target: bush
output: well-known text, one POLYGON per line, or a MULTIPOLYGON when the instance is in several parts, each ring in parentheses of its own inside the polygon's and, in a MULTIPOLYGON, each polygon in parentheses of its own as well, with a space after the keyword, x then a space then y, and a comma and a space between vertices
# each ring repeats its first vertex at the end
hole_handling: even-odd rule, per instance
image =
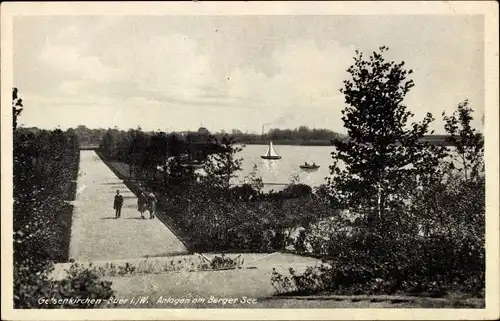
MULTIPOLYGON (((479 247, 474 238, 451 239, 444 235, 435 235, 424 237, 385 238, 364 232, 354 232, 337 232, 330 234, 327 247, 321 249, 324 263, 321 267, 309 267, 303 275, 298 275, 290 269, 289 286, 275 285, 281 292, 285 288, 293 292, 310 293, 322 290, 326 290, 345 295, 354 294, 393 294, 399 292, 420 293, 432 296, 441 296, 450 291, 459 291, 478 296, 484 295, 484 248, 479 247)), ((275 274, 271 281, 280 283, 287 279, 284 277, 278 278, 275 274)))
POLYGON ((14 282, 14 306, 17 308, 40 308, 44 309, 61 308, 96 308, 104 306, 106 300, 113 296, 113 291, 111 288, 111 282, 100 280, 96 268, 85 268, 77 264, 72 264, 68 272, 68 276, 61 280, 52 280, 48 279, 47 274, 52 270, 49 267, 45 272, 32 274, 27 271, 26 272, 30 274, 14 282), (96 304, 90 304, 84 301, 79 301, 78 299, 84 300, 88 298, 96 300, 96 304), (49 299, 48 305, 43 303, 42 299, 49 299), (56 299, 57 304, 51 303, 56 299))
POLYGON ((67 248, 62 247, 68 245, 69 237, 69 226, 71 219, 71 209, 67 201, 72 199, 71 190, 71 182, 78 168, 79 154, 76 138, 71 132, 63 132, 59 130, 31 132, 21 128, 14 133, 14 173, 13 177, 14 197, 13 217, 14 225, 14 254, 17 259, 29 258, 40 261, 44 258, 55 260, 66 260, 67 248))
MULTIPOLYGON (((73 267, 68 278, 61 281, 52 281, 47 278, 53 266, 53 262, 62 262, 68 260, 72 207, 68 202, 74 199, 76 191, 74 181, 78 175, 79 151, 78 140, 73 129, 65 131, 17 128, 17 119, 15 119, 13 129, 13 247, 14 275, 14 308, 34 308, 47 306, 39 306, 38 301, 39 297, 67 298, 77 296, 99 298, 107 298, 110 292, 110 283, 100 282, 93 271, 73 267)), ((17 90, 15 90, 14 100, 17 96, 17 90)), ((71 303, 69 307, 78 307, 71 303)))
POLYGON ((296 249, 305 249, 315 255, 322 257, 324 264, 320 267, 312 267, 299 276, 292 269, 287 277, 275 274, 272 279, 278 292, 301 292, 308 293, 324 290, 346 295, 353 294, 391 294, 400 292, 433 296, 441 296, 454 291, 467 293, 474 296, 484 296, 485 278, 485 250, 484 246, 485 208, 485 181, 482 175, 466 176, 459 171, 444 169, 441 173, 418 183, 407 181, 404 189, 408 192, 404 201, 391 203, 392 207, 385 208, 385 217, 379 218, 381 225, 374 228, 365 213, 356 213, 344 211, 305 228, 296 240, 296 249))
POLYGON ((278 293, 291 292, 309 293, 325 290, 344 295, 355 294, 392 294, 401 292, 434 296, 441 296, 454 291, 464 292, 476 296, 483 296, 485 283, 484 214, 484 177, 464 182, 460 177, 449 172, 443 182, 433 182, 424 189, 414 189, 410 204, 391 209, 400 213, 385 212, 388 218, 400 217, 403 221, 384 222, 386 230, 382 236, 371 230, 364 219, 365 215, 354 215, 348 212, 340 212, 336 215, 302 230, 296 241, 296 249, 306 249, 310 252, 323 258, 324 264, 320 267, 309 267, 304 274, 298 275, 291 269, 287 277, 275 274, 272 278, 278 293))
POLYGON ((233 259, 222 254, 221 256, 216 256, 212 259, 211 266, 212 269, 233 269, 237 267, 238 263, 236 259, 233 259))
POLYGON ((311 196, 312 194, 312 189, 310 186, 303 184, 292 184, 288 186, 280 193, 285 197, 289 198, 293 198, 311 196))
POLYGON ((194 251, 208 252, 221 251, 249 251, 266 252, 280 250, 293 243, 292 234, 297 228, 304 227, 317 220, 319 215, 328 215, 324 202, 319 202, 311 197, 303 197, 288 199, 274 195, 264 198, 265 194, 260 193, 258 198, 253 197, 259 192, 248 185, 230 189, 232 197, 228 199, 222 199, 215 195, 222 195, 224 191, 218 190, 206 181, 184 185, 162 202, 166 205, 165 212, 175 227, 194 251))

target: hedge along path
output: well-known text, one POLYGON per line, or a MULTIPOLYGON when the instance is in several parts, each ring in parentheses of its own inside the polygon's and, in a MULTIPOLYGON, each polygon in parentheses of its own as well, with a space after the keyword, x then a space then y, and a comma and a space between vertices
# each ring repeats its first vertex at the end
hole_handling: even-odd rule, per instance
POLYGON ((78 261, 97 261, 134 258, 140 258, 170 254, 182 254, 189 252, 181 241, 157 218, 149 220, 149 212, 144 213, 147 219, 140 219, 140 214, 137 210, 137 198, 126 186, 103 162, 93 150, 81 150, 80 155, 80 175, 77 181, 77 194, 75 199, 71 230, 69 258, 78 261), (118 189, 124 198, 124 202, 120 218, 116 220, 112 202, 118 189))

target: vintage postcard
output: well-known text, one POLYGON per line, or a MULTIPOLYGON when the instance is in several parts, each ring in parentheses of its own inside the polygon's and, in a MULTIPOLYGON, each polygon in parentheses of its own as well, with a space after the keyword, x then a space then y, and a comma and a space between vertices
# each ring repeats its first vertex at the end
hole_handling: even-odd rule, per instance
POLYGON ((498 6, 494 1, 421 2, 209 2, 73 2, 3 3, 1 9, 2 163, 2 320, 67 320, 352 319, 499 319, 498 84, 498 6))

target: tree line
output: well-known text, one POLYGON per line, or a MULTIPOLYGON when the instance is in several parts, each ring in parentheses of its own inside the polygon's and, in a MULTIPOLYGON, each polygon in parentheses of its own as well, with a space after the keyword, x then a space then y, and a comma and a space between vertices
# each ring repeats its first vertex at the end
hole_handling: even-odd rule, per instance
MULTIPOLYGON (((293 129, 286 129, 272 128, 262 134, 250 133, 244 133, 237 129, 233 129, 230 134, 236 142, 252 144, 266 143, 271 140, 279 144, 326 144, 331 145, 330 140, 344 136, 340 134, 328 129, 314 128, 310 128, 306 126, 300 126, 293 129)), ((225 134, 223 131, 221 134, 225 134)))
MULTIPOLYGON (((294 129, 286 129, 272 128, 262 134, 243 132, 238 129, 234 129, 227 133, 224 131, 214 132, 212 136, 220 138, 228 134, 238 143, 261 143, 269 141, 267 140, 280 141, 287 143, 292 143, 296 142, 301 143, 329 143, 331 139, 337 138, 343 136, 335 132, 327 129, 312 128, 312 130, 306 126, 301 126, 294 129)), ((77 136, 79 144, 83 146, 93 146, 100 145, 105 136, 111 134, 113 137, 122 136, 135 130, 143 131, 139 127, 135 129, 121 130, 116 127, 105 129, 104 128, 92 129, 88 128, 84 125, 80 125, 73 129, 77 136)), ((205 137, 197 131, 187 131, 182 133, 176 132, 171 132, 167 134, 186 137, 188 136, 195 141, 203 140, 205 137)), ((153 135, 154 131, 144 132, 153 135)), ((37 130, 35 127, 31 130, 37 130)))
MULTIPOLYGON (((238 129, 232 129, 229 133, 223 130, 210 134, 214 137, 220 138, 227 134, 231 136, 236 143, 253 144, 267 144, 270 139, 277 144, 304 145, 320 145, 331 146, 332 139, 342 139, 346 140, 347 136, 328 129, 316 128, 310 128, 307 126, 300 126, 293 129, 289 129, 271 128, 262 134, 243 132, 238 129)), ((94 129, 88 128, 84 125, 80 125, 73 129, 77 137, 78 143, 83 147, 92 147, 99 146, 107 135, 111 135, 116 138, 118 136, 122 137, 128 133, 139 130, 143 132, 141 128, 124 130, 116 128, 100 128, 94 129)), ((448 144, 447 139, 448 135, 436 135, 426 135, 420 140, 439 145, 448 144)), ((202 140, 206 138, 197 131, 187 131, 182 133, 176 132, 171 132, 166 134, 182 137, 190 136, 191 140, 198 141, 202 140)), ((34 132, 41 130, 35 127, 26 128, 34 132)), ((144 133, 153 134, 154 130, 144 133)))
POLYGON ((108 160, 112 160, 119 161, 127 165, 129 173, 132 176, 150 179, 158 175, 158 169, 163 170, 171 167, 175 162, 181 169, 181 165, 187 168, 189 164, 196 163, 205 162, 208 156, 219 151, 223 148, 218 138, 210 134, 189 133, 185 134, 158 132, 144 132, 139 128, 134 130, 122 131, 116 129, 108 130, 105 134, 99 146, 99 151, 103 153, 108 160))
MULTIPOLYGON (((69 203, 75 198, 79 158, 79 143, 75 130, 43 130, 17 127, 18 119, 24 108, 22 100, 18 95, 18 90, 14 87, 12 104, 13 112, 13 235, 14 289, 14 308, 45 308, 49 306, 39 306, 37 300, 41 297, 67 298, 95 296, 99 298, 110 298, 112 291, 108 282, 101 282, 92 272, 75 267, 69 277, 59 281, 50 280, 49 275, 55 262, 68 262, 69 240, 71 228, 72 205, 69 203)), ((82 308, 79 304, 68 308, 82 308)))
MULTIPOLYGON (((306 126, 300 126, 294 129, 286 129, 272 128, 262 134, 243 132, 238 129, 234 129, 227 133, 223 131, 213 133, 211 136, 220 138, 229 133, 236 143, 245 144, 267 144, 270 140, 279 145, 307 145, 332 146, 332 139, 339 139, 347 140, 347 136, 328 129, 313 128, 311 129, 306 126)), ((90 129, 83 125, 78 125, 74 130, 81 147, 92 147, 99 146, 102 142, 105 136, 111 133, 115 137, 119 132, 121 136, 138 129, 121 130, 117 128, 110 128, 106 129, 102 128, 94 129, 90 129)), ((448 139, 450 135, 440 134, 434 134, 422 136, 421 141, 431 143, 437 145, 451 145, 448 139)), ((192 140, 199 141, 205 138, 196 131, 187 131, 182 133, 172 132, 166 134, 181 137, 190 136, 192 140)), ((38 128, 34 127, 29 129, 33 131, 38 131, 38 128)), ((153 134, 154 130, 146 133, 153 134)))

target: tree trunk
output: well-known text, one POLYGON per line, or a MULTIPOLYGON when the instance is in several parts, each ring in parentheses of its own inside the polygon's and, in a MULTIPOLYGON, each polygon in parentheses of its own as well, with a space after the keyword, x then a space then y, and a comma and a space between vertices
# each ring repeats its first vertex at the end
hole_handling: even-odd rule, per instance
POLYGON ((382 188, 380 182, 378 186, 377 196, 378 214, 378 220, 381 220, 383 213, 383 197, 382 192, 383 194, 382 188))
POLYGON ((468 165, 465 158, 465 155, 462 155, 463 163, 464 167, 464 171, 465 181, 469 180, 468 179, 467 165, 468 165))

